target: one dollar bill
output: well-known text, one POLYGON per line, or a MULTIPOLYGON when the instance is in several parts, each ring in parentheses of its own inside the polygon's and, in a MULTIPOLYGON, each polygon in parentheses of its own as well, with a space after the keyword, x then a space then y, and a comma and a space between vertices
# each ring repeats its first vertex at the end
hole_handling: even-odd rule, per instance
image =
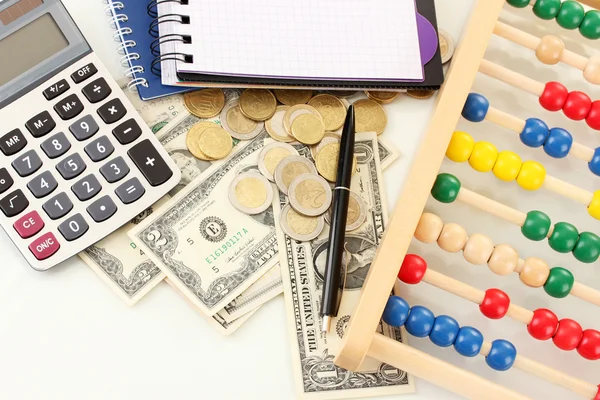
MULTIPOLYGON (((406 393, 414 391, 413 379, 403 371, 384 363, 369 359, 362 364, 360 372, 350 372, 335 365, 333 361, 341 345, 342 338, 368 272, 377 247, 387 223, 387 211, 381 164, 379 155, 388 156, 380 151, 375 133, 361 133, 356 136, 355 152, 358 162, 357 171, 352 178, 351 189, 363 199, 367 206, 367 219, 360 228, 346 233, 346 252, 345 259, 347 271, 344 290, 338 316, 333 320, 331 333, 324 335, 321 331, 320 307, 329 231, 327 225, 319 237, 310 242, 299 242, 290 238, 277 226, 281 270, 288 320, 288 327, 291 343, 293 364, 298 392, 302 398, 327 399, 364 397, 406 393)), ((397 341, 404 341, 403 331, 380 322, 379 332, 397 341)), ((287 197, 280 193, 274 209, 277 222, 282 209, 288 202, 287 197)), ((296 147, 302 155, 310 158, 310 151, 305 147, 296 147)))

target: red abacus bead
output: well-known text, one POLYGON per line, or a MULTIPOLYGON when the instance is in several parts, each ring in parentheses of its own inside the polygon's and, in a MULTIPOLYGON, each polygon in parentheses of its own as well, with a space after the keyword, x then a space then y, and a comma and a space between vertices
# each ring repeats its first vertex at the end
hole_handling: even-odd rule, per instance
POLYGON ((575 321, 571 319, 563 319, 559 321, 558 329, 552 339, 555 345, 562 350, 569 351, 573 350, 577 348, 582 338, 583 331, 581 325, 575 321))
POLYGON ((558 319, 556 315, 551 311, 547 309, 538 309, 534 311, 533 317, 527 328, 529 334, 536 339, 541 340, 547 340, 553 337, 557 330, 558 326, 558 319))
POLYGON ((416 284, 420 283, 427 269, 427 264, 425 260, 421 257, 417 255, 413 254, 407 254, 404 259, 397 277, 403 282, 409 284, 416 284))
POLYGON ((583 332, 582 338, 577 349, 578 353, 583 357, 589 360, 596 360, 600 359, 600 332, 596 330, 592 329, 588 329, 583 332))
POLYGON ((543 92, 539 99, 540 104, 548 111, 558 111, 562 109, 566 102, 568 97, 569 93, 565 86, 557 82, 548 82, 545 87, 543 92))
POLYGON ((571 119, 578 121, 586 119, 590 110, 592 105, 592 101, 588 95, 582 92, 578 91, 574 91, 569 93, 566 101, 563 107, 563 111, 566 116, 571 119))
POLYGON ((600 130, 600 100, 599 100, 592 102, 591 108, 587 116, 586 121, 588 125, 589 126, 593 129, 598 130, 600 130))
POLYGON ((493 319, 499 319, 503 318, 506 314, 510 305, 510 299, 508 295, 504 292, 498 289, 492 289, 494 288, 486 290, 484 299, 483 300, 479 307, 482 314, 488 318, 493 319))
POLYGON ((600 400, 600 385, 598 385, 598 390, 593 400, 600 400))

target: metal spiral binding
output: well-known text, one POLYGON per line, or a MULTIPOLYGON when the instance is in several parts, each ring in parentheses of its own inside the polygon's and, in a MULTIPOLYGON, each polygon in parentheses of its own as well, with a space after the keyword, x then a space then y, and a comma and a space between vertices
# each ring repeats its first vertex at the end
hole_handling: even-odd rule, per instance
POLYGON ((123 67, 126 68, 125 77, 129 79, 127 86, 129 90, 133 92, 137 90, 137 86, 141 86, 148 87, 147 79, 138 76, 145 72, 143 67, 139 65, 132 65, 132 62, 141 58, 138 52, 129 51, 136 47, 137 43, 133 40, 126 39, 126 36, 131 35, 134 31, 129 27, 120 25, 128 21, 128 16, 122 12, 125 8, 124 4, 120 1, 101 0, 106 5, 104 9, 106 14, 110 16, 109 23, 110 27, 114 30, 113 37, 115 41, 120 42, 117 48, 117 52, 122 55, 120 62, 123 67))
POLYGON ((171 2, 180 4, 181 5, 187 5, 189 4, 189 0, 152 0, 148 3, 147 8, 147 14, 153 18, 158 18, 157 8, 159 4, 167 3, 171 2))

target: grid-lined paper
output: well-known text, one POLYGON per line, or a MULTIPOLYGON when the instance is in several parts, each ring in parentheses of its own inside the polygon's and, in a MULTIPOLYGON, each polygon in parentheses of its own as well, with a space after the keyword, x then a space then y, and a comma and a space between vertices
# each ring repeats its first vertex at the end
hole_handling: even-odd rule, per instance
POLYGON ((192 35, 192 45, 177 45, 178 51, 194 54, 194 64, 179 63, 178 69, 185 72, 243 76, 316 79, 405 80, 423 80, 423 73, 417 29, 415 0, 195 0, 187 6, 192 24, 178 26, 177 31, 192 35))

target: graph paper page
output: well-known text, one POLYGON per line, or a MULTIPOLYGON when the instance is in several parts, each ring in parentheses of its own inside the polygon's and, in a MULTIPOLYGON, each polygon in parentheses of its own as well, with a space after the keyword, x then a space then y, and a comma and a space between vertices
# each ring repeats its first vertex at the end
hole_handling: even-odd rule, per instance
POLYGON ((178 45, 177 50, 195 56, 192 64, 178 64, 178 71, 183 72, 258 77, 313 79, 402 80, 423 80, 423 73, 417 29, 415 0, 194 0, 185 9, 189 12, 191 23, 177 27, 178 32, 192 35, 192 44, 178 45))

